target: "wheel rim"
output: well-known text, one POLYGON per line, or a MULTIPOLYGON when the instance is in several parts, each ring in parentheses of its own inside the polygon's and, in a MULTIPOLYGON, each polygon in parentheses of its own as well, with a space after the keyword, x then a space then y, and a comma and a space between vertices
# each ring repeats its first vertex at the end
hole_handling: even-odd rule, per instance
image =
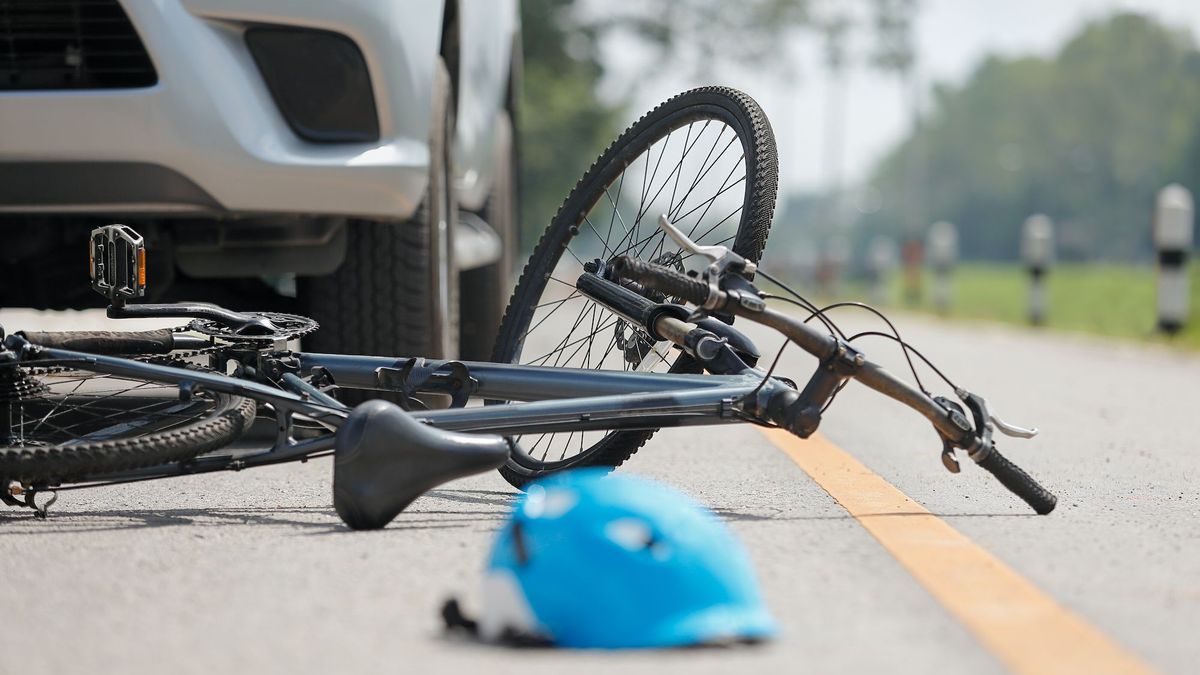
MULTIPOLYGON (((665 214, 697 243, 734 247, 749 197, 745 136, 721 115, 700 116, 694 113, 657 128, 655 136, 630 143, 632 151, 613 160, 612 169, 601 175, 604 188, 592 189, 596 201, 583 210, 575 227, 564 235, 563 248, 525 325, 512 361, 520 364, 597 369, 667 371, 676 363, 679 352, 652 342, 643 330, 632 327, 600 305, 578 293, 573 285, 584 263, 596 258, 609 259, 626 254, 684 270, 698 270, 704 262, 677 248, 655 225, 660 213, 665 214)), ((572 464, 618 432, 593 431, 527 435, 516 439, 521 449, 513 460, 532 469, 552 470, 572 464)))

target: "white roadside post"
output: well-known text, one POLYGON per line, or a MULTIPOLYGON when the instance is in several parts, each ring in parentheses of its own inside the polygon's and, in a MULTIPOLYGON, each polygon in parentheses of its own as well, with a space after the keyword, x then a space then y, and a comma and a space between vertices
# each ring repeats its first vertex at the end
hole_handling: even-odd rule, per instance
POLYGON ((890 238, 881 235, 874 238, 869 245, 867 257, 867 268, 872 284, 872 303, 879 305, 889 305, 889 281, 897 264, 898 254, 895 242, 890 238))
POLYGON ((951 288, 951 275, 958 256, 958 235, 954 224, 944 221, 938 221, 929 228, 927 245, 928 257, 933 273, 933 301, 936 311, 944 315, 949 312, 952 297, 951 288))
POLYGON ((1184 327, 1189 317, 1189 291, 1188 258, 1193 245, 1193 199, 1191 193, 1181 185, 1171 183, 1158 193, 1153 228, 1153 238, 1158 260, 1157 287, 1157 330, 1173 335, 1184 327))
POLYGON ((1046 321, 1047 303, 1045 285, 1045 278, 1054 261, 1055 251, 1053 222, 1047 215, 1035 214, 1026 219, 1022 231, 1021 254, 1030 276, 1029 307, 1029 322, 1034 325, 1041 325, 1046 321))

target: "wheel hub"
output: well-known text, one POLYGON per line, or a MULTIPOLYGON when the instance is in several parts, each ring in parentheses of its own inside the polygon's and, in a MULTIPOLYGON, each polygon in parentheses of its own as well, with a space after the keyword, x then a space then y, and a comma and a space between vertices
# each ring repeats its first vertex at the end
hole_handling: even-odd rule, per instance
POLYGON ((616 347, 622 351, 625 361, 634 367, 638 367, 653 348, 655 343, 645 331, 640 328, 634 326, 623 320, 618 320, 614 330, 614 342, 616 347))

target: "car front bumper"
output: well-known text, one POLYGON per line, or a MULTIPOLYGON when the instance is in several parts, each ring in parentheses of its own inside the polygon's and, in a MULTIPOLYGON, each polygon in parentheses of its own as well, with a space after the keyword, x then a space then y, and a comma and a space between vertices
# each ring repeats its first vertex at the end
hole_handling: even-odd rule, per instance
POLYGON ((0 92, 0 212, 315 214, 405 219, 415 211, 426 188, 432 75, 437 52, 441 17, 440 2, 378 0, 302 3, 286 0, 121 0, 158 72, 158 84, 141 89, 120 89, 0 92), (378 142, 316 143, 300 139, 282 116, 242 36, 247 28, 259 25, 293 26, 338 32, 356 42, 368 67, 379 120, 378 142))

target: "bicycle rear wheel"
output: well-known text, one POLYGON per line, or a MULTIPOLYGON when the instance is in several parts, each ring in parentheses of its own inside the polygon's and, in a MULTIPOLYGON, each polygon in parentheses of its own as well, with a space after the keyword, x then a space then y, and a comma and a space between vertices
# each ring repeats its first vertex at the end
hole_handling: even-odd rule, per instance
MULTIPOLYGON (((765 246, 777 195, 777 161, 774 137, 765 114, 751 97, 730 88, 710 87, 685 92, 660 105, 628 128, 591 166, 555 215, 526 265, 504 316, 492 360, 500 362, 597 369, 700 372, 695 361, 663 344, 655 344, 641 327, 632 326, 575 290, 574 282, 586 261, 628 255, 685 271, 700 269, 701 263, 675 246, 654 223, 664 213, 698 244, 726 244, 748 259, 757 261, 765 246)), ((516 438, 518 447, 500 473, 516 487, 541 476, 577 466, 620 466, 648 440, 655 430, 537 434, 516 438)))
POLYGON ((255 417, 255 401, 202 389, 182 397, 179 386, 80 368, 31 367, 27 365, 0 365, 0 478, 5 486, 10 481, 40 487, 79 481, 104 474, 190 459, 200 454, 223 447, 237 439, 255 417))

